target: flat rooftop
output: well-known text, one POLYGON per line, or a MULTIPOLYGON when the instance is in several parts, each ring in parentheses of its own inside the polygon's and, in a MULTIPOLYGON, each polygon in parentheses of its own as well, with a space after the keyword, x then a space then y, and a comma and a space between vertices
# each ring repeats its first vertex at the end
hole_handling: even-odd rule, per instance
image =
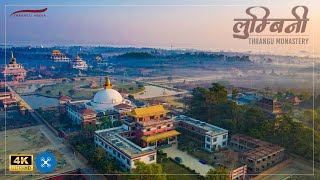
POLYGON ((192 125, 199 128, 206 130, 206 134, 208 134, 212 136, 217 136, 215 135, 223 134, 228 132, 228 130, 221 128, 205 122, 189 117, 188 116, 180 115, 181 116, 176 116, 174 120, 177 122, 181 121, 192 125))
POLYGON ((247 145, 251 145, 251 147, 252 149, 247 151, 242 154, 248 157, 248 158, 257 160, 275 153, 286 150, 283 147, 258 139, 242 134, 233 134, 231 138, 231 142, 235 142, 236 141, 242 144, 243 143, 245 143, 247 145), (257 147, 252 147, 252 145, 256 146, 257 147))
POLYGON ((272 154, 280 152, 285 150, 285 149, 277 145, 271 144, 267 145, 269 146, 264 146, 253 149, 248 151, 242 154, 244 155, 251 159, 257 160, 267 156, 271 156, 272 154))
POLYGON ((148 148, 143 148, 137 145, 131 141, 120 135, 119 133, 125 132, 128 131, 121 126, 119 127, 95 131, 95 134, 110 144, 122 151, 128 155, 132 158, 136 156, 142 155, 148 153, 156 151, 154 148, 146 147, 148 148))
POLYGON ((253 137, 242 134, 235 134, 231 136, 231 141, 239 141, 240 143, 244 143, 260 147, 261 146, 267 146, 272 143, 270 143, 256 138, 253 138, 253 137))

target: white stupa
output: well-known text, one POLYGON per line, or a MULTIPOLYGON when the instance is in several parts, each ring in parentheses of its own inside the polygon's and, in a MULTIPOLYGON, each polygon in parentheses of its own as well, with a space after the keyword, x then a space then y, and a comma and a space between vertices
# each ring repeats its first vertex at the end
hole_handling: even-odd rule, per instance
POLYGON ((90 102, 85 103, 85 106, 98 112, 103 112, 110 111, 114 110, 114 106, 121 104, 126 104, 130 105, 131 103, 132 102, 128 100, 123 98, 121 94, 117 91, 113 89, 112 90, 112 85, 108 76, 106 76, 106 80, 105 82, 104 89, 97 92, 94 97, 90 102))

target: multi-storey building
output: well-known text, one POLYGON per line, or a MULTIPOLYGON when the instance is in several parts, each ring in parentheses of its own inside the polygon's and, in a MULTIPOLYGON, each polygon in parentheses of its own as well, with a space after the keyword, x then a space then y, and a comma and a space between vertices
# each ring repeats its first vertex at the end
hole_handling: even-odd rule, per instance
POLYGON ((64 104, 67 112, 67 116, 73 121, 73 123, 81 125, 93 124, 94 126, 96 123, 96 118, 97 112, 91 109, 87 109, 83 104, 81 101, 80 103, 74 102, 68 102, 64 104))
POLYGON ((68 59, 65 54, 62 53, 58 50, 53 50, 51 55, 51 59, 55 62, 69 62, 71 61, 69 57, 68 59))
POLYGON ((75 59, 71 62, 72 66, 72 68, 82 70, 86 70, 88 67, 87 63, 85 62, 87 61, 85 61, 77 55, 75 59))
POLYGON ((139 144, 143 147, 153 146, 154 147, 160 146, 162 145, 176 143, 177 141, 177 137, 180 133, 175 130, 173 125, 174 119, 170 116, 166 114, 168 111, 164 109, 162 105, 158 105, 156 106, 152 106, 140 108, 136 108, 126 114, 130 117, 124 121, 131 129, 133 131, 135 131, 136 141, 139 144))
POLYGON ((230 142, 230 147, 241 152, 240 157, 240 161, 246 164, 249 171, 255 173, 259 173, 268 169, 276 165, 281 162, 285 159, 284 153, 285 149, 284 148, 277 145, 248 136, 241 134, 234 134, 236 135, 232 135, 230 142))
POLYGON ((203 122, 199 120, 195 119, 182 115, 176 117, 174 121, 175 125, 178 129, 179 131, 181 128, 181 132, 184 133, 191 138, 204 144, 204 147, 206 150, 211 152, 227 146, 228 138, 228 130, 203 122))
POLYGON ((127 140, 127 135, 129 131, 128 126, 124 125, 119 127, 102 130, 96 131, 94 139, 96 147, 102 147, 106 151, 108 155, 114 158, 119 161, 123 170, 128 171, 135 167, 135 161, 141 161, 147 164, 156 163, 157 151, 152 147, 147 147, 143 148, 134 143, 128 139, 127 140))
POLYGON ((23 64, 18 64, 15 57, 14 56, 12 51, 11 54, 10 63, 6 65, 5 66, 4 70, 2 72, 3 76, 9 78, 14 81, 23 81, 27 74, 27 72, 22 65, 23 64))

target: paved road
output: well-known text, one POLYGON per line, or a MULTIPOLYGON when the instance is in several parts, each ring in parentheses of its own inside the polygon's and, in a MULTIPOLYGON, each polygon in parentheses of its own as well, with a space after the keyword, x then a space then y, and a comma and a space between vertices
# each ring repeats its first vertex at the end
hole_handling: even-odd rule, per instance
MULTIPOLYGON (((12 88, 9 86, 7 86, 8 88, 16 99, 18 101, 23 100, 19 94, 12 88)), ((32 108, 29 104, 25 103, 26 107, 29 111, 29 112, 33 112, 33 109, 32 108)))

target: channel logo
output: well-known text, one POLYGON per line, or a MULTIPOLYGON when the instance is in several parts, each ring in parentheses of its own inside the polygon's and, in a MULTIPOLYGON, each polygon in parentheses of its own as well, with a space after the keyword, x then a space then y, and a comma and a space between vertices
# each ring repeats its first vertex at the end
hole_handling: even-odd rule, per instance
POLYGON ((39 154, 36 159, 36 166, 39 171, 43 173, 48 173, 53 171, 56 165, 56 161, 54 156, 50 153, 48 152, 44 152, 40 154, 39 154))
POLYGON ((33 171, 33 155, 31 154, 10 154, 9 157, 9 171, 15 171, 26 172, 33 171))

